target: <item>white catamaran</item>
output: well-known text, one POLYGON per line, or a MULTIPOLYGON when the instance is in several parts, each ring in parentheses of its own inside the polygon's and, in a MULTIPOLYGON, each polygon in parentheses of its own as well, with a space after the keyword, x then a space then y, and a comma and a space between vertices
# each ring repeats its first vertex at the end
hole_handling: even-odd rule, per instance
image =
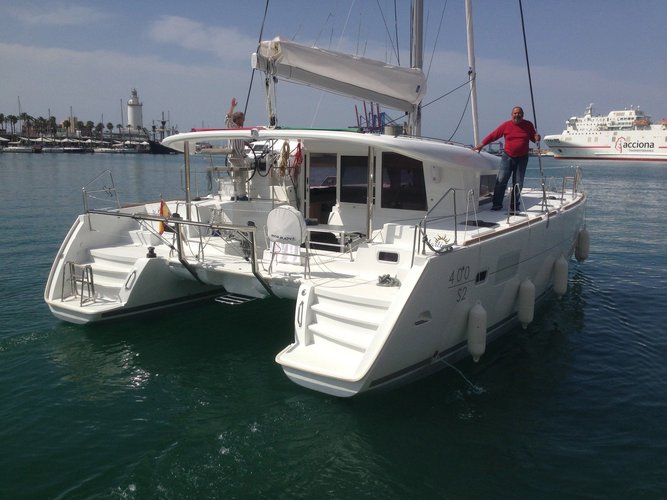
MULTIPOLYGON (((566 293, 569 259, 575 251, 581 261, 588 255, 588 237, 585 227, 585 198, 579 169, 521 192, 523 213, 490 211, 498 158, 470 148, 402 133, 380 134, 338 130, 283 129, 274 126, 183 133, 168 137, 163 143, 184 152, 186 173, 197 143, 212 144, 222 152, 229 140, 241 139, 247 143, 246 156, 219 168, 216 193, 192 200, 187 183, 185 199, 100 209, 87 206, 68 233, 56 257, 45 289, 45 300, 58 318, 80 324, 128 316, 210 296, 226 304, 274 296, 294 299, 294 341, 275 356, 289 378, 300 385, 338 396, 349 396, 406 382, 468 355, 480 358, 488 341, 518 325, 532 322, 535 303, 552 291, 566 293), (309 186, 319 168, 336 172, 325 183, 309 186), (246 183, 247 198, 236 195, 240 179, 246 183)), ((406 69, 275 39, 261 43, 253 59, 254 67, 265 72, 271 85, 275 77, 295 79, 308 84, 369 99, 409 113, 408 133, 418 129, 420 103, 427 86, 421 68, 406 69)), ((421 3, 416 0, 414 10, 420 14, 421 3)), ((275 109, 269 89, 270 111, 275 109)))

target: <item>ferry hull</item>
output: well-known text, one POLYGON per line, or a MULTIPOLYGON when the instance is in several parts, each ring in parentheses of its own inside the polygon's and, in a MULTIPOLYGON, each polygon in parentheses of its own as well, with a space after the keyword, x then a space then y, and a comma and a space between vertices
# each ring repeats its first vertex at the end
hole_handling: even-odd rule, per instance
POLYGON ((591 146, 583 144, 577 144, 571 141, 565 142, 561 139, 557 139, 552 136, 546 136, 545 141, 550 150, 553 154, 554 158, 561 160, 590 160, 623 161, 662 162, 667 162, 667 146, 647 148, 622 149, 621 152, 617 151, 613 144, 604 146, 591 146))

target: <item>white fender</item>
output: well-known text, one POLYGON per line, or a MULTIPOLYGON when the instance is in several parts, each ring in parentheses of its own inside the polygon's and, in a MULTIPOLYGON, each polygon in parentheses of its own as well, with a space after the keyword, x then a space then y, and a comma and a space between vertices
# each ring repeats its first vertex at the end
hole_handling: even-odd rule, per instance
POLYGON ((586 260, 589 256, 590 244, 590 237, 589 233, 585 227, 579 231, 577 238, 575 249, 575 257, 578 262, 582 262, 586 260))
POLYGON ((468 350, 476 363, 483 354, 484 354, 486 345, 486 331, 487 315, 486 311, 479 301, 470 309, 468 316, 467 335, 468 350))
POLYGON ((521 284, 519 288, 518 301, 518 311, 517 316, 523 328, 526 329, 528 324, 532 323, 534 316, 535 294, 535 287, 530 279, 526 278, 521 284))
POLYGON ((567 290, 568 276, 568 263, 562 255, 554 262, 553 273, 553 289, 557 296, 561 297, 565 294, 567 290))

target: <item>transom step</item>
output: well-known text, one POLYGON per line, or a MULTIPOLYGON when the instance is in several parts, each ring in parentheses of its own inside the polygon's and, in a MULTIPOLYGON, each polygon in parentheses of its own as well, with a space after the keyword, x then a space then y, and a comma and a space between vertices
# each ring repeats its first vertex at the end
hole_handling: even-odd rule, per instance
POLYGON ((231 293, 227 293, 227 294, 219 296, 214 299, 215 301, 224 305, 228 305, 233 306, 244 304, 257 299, 255 297, 247 296, 239 294, 231 293))

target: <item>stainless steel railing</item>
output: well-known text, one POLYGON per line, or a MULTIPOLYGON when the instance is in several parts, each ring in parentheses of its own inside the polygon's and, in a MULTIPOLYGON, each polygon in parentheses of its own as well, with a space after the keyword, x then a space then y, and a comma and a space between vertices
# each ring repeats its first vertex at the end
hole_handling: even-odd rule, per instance
POLYGON ((115 201, 116 208, 120 208, 120 202, 111 171, 107 169, 101 173, 82 187, 82 191, 84 211, 88 212, 90 208, 90 200, 102 200, 100 196, 102 193, 106 194, 106 199, 113 198, 115 201), (91 189, 88 187, 106 175, 109 175, 109 185, 103 184, 99 189, 91 189))
MULTIPOLYGON (((206 229, 210 231, 224 231, 233 232, 242 241, 247 241, 246 247, 248 251, 247 260, 251 267, 251 272, 270 295, 274 295, 270 287, 259 271, 256 246, 256 233, 258 228, 254 226, 245 226, 229 224, 199 222, 180 218, 140 213, 130 213, 114 210, 105 210, 89 209, 86 213, 115 217, 128 218, 138 221, 143 227, 148 229, 159 237, 164 243, 177 252, 177 258, 188 272, 198 281, 201 280, 186 258, 184 247, 186 230, 182 232, 182 228, 192 227, 206 229), (165 237, 161 235, 148 224, 144 222, 161 222, 174 230, 168 233, 174 237, 174 243, 169 242, 165 237)), ((199 258, 203 261, 205 257, 200 245, 199 258)))

